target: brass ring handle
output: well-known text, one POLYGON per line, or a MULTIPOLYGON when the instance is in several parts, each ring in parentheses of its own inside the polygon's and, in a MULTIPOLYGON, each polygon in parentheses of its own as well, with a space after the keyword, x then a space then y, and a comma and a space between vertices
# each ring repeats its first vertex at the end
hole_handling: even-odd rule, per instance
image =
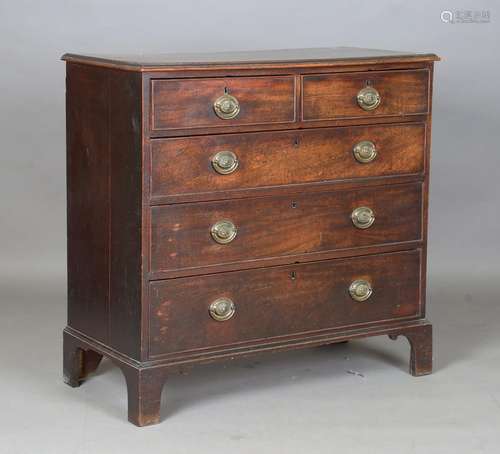
POLYGON ((240 110, 240 106, 238 101, 235 97, 230 95, 226 93, 218 98, 214 103, 213 107, 216 114, 219 118, 226 120, 235 118, 239 114, 240 110))
POLYGON ((379 93, 374 87, 368 86, 360 90, 357 95, 357 102, 359 106, 364 110, 369 111, 376 109, 379 105, 381 101, 381 97, 379 93))
POLYGON ((233 241, 237 234, 237 229, 235 225, 232 221, 228 220, 222 220, 215 223, 211 228, 210 232, 212 237, 217 243, 222 244, 227 244, 233 241))
POLYGON ((220 151, 213 156, 211 161, 213 169, 218 173, 224 175, 233 173, 238 167, 239 163, 236 154, 230 151, 220 151))
POLYGON ((355 227, 362 229, 366 229, 373 225, 375 221, 375 216, 373 210, 368 207, 357 207, 351 214, 351 219, 355 227))
POLYGON ((352 282, 349 288, 349 293, 352 299, 357 302, 362 302, 367 300, 372 296, 373 290, 370 282, 363 280, 359 279, 352 282))
POLYGON ((231 319, 235 313, 236 308, 232 300, 228 298, 222 297, 212 302, 209 307, 209 313, 212 318, 217 321, 225 321, 231 319))
POLYGON ((356 144, 353 148, 353 153, 356 160, 361 163, 367 163, 371 162, 375 159, 377 155, 377 151, 374 143, 368 140, 364 140, 356 144))

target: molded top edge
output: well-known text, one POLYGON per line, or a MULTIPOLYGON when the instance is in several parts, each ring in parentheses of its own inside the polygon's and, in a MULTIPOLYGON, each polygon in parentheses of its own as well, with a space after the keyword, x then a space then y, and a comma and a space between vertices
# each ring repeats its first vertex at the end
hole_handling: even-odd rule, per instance
POLYGON ((60 58, 65 61, 97 66, 109 67, 133 71, 163 71, 185 69, 210 69, 216 67, 247 68, 256 68, 275 66, 285 67, 330 65, 335 66, 372 63, 380 63, 434 61, 440 60, 438 56, 432 53, 419 53, 347 47, 292 49, 228 52, 204 53, 179 53, 148 55, 85 55, 66 53, 60 58))

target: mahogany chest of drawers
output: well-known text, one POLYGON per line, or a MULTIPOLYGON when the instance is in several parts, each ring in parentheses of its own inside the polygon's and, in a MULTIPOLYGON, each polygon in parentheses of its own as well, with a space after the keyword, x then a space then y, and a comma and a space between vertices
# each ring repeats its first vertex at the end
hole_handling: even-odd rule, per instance
POLYGON ((410 372, 414 375, 429 374, 432 366, 432 329, 425 317, 425 288, 432 82, 435 54, 411 54, 351 48, 337 48, 202 55, 169 55, 146 57, 83 56, 66 54, 67 80, 68 325, 64 331, 64 377, 69 386, 76 386, 97 367, 104 354, 123 370, 127 383, 130 421, 140 426, 159 422, 161 390, 168 374, 185 366, 265 352, 313 346, 375 335, 406 336, 411 346, 410 372))

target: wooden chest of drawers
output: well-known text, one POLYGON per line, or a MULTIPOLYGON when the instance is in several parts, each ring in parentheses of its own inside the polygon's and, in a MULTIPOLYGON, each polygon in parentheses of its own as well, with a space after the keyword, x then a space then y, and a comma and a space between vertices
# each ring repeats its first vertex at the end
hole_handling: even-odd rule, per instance
POLYGON ((159 422, 161 390, 168 374, 181 367, 265 352, 319 345, 383 334, 408 337, 411 348, 410 371, 415 376, 432 372, 432 329, 425 317, 425 287, 432 78, 435 55, 345 48, 204 55, 166 55, 146 58, 66 55, 67 71, 68 298, 68 325, 64 331, 64 378, 69 385, 76 386, 97 367, 104 354, 123 370, 127 383, 130 421, 140 426, 159 422))

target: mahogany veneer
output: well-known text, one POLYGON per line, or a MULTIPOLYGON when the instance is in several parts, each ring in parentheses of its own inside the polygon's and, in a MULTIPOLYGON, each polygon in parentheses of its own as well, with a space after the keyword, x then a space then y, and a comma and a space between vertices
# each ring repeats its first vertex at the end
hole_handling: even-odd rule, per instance
POLYGON ((68 298, 68 324, 64 331, 64 377, 69 386, 79 386, 105 355, 122 369, 127 383, 130 421, 140 426, 159 422, 161 391, 166 378, 181 367, 266 352, 313 346, 378 335, 407 336, 411 346, 410 373, 425 376, 432 370, 432 327, 426 319, 425 289, 432 82, 435 54, 412 54, 352 48, 335 48, 243 53, 133 57, 64 55, 67 65, 68 298))
POLYGON ((328 251, 422 240, 422 229, 420 215, 422 208, 422 187, 421 182, 401 185, 383 186, 369 189, 341 190, 321 193, 271 196, 248 200, 230 200, 159 206, 152 207, 150 216, 151 228, 150 277, 155 279, 160 272, 190 269, 189 274, 197 273, 199 268, 208 271, 216 265, 227 263, 236 264, 251 261, 255 267, 264 264, 259 262, 285 256, 297 259, 311 260, 308 255, 328 251), (238 229, 238 234, 230 246, 216 243, 207 233, 207 228, 220 219, 231 219, 238 229), (353 207, 370 206, 375 213, 376 221, 370 229, 355 229, 350 217, 353 207))
POLYGON ((426 127, 424 123, 409 123, 378 126, 363 126, 336 128, 318 128, 290 131, 238 134, 227 134, 180 138, 157 139, 151 144, 151 201, 153 205, 177 201, 202 200, 225 198, 221 192, 240 193, 245 190, 263 189, 273 187, 309 184, 319 185, 323 183, 356 178, 367 178, 380 176, 423 175, 424 167, 426 127), (230 149, 240 157, 238 171, 221 178, 213 169, 210 159, 214 153, 230 149), (369 165, 360 165, 353 156, 352 145, 368 138, 372 139, 383 152, 369 165))

